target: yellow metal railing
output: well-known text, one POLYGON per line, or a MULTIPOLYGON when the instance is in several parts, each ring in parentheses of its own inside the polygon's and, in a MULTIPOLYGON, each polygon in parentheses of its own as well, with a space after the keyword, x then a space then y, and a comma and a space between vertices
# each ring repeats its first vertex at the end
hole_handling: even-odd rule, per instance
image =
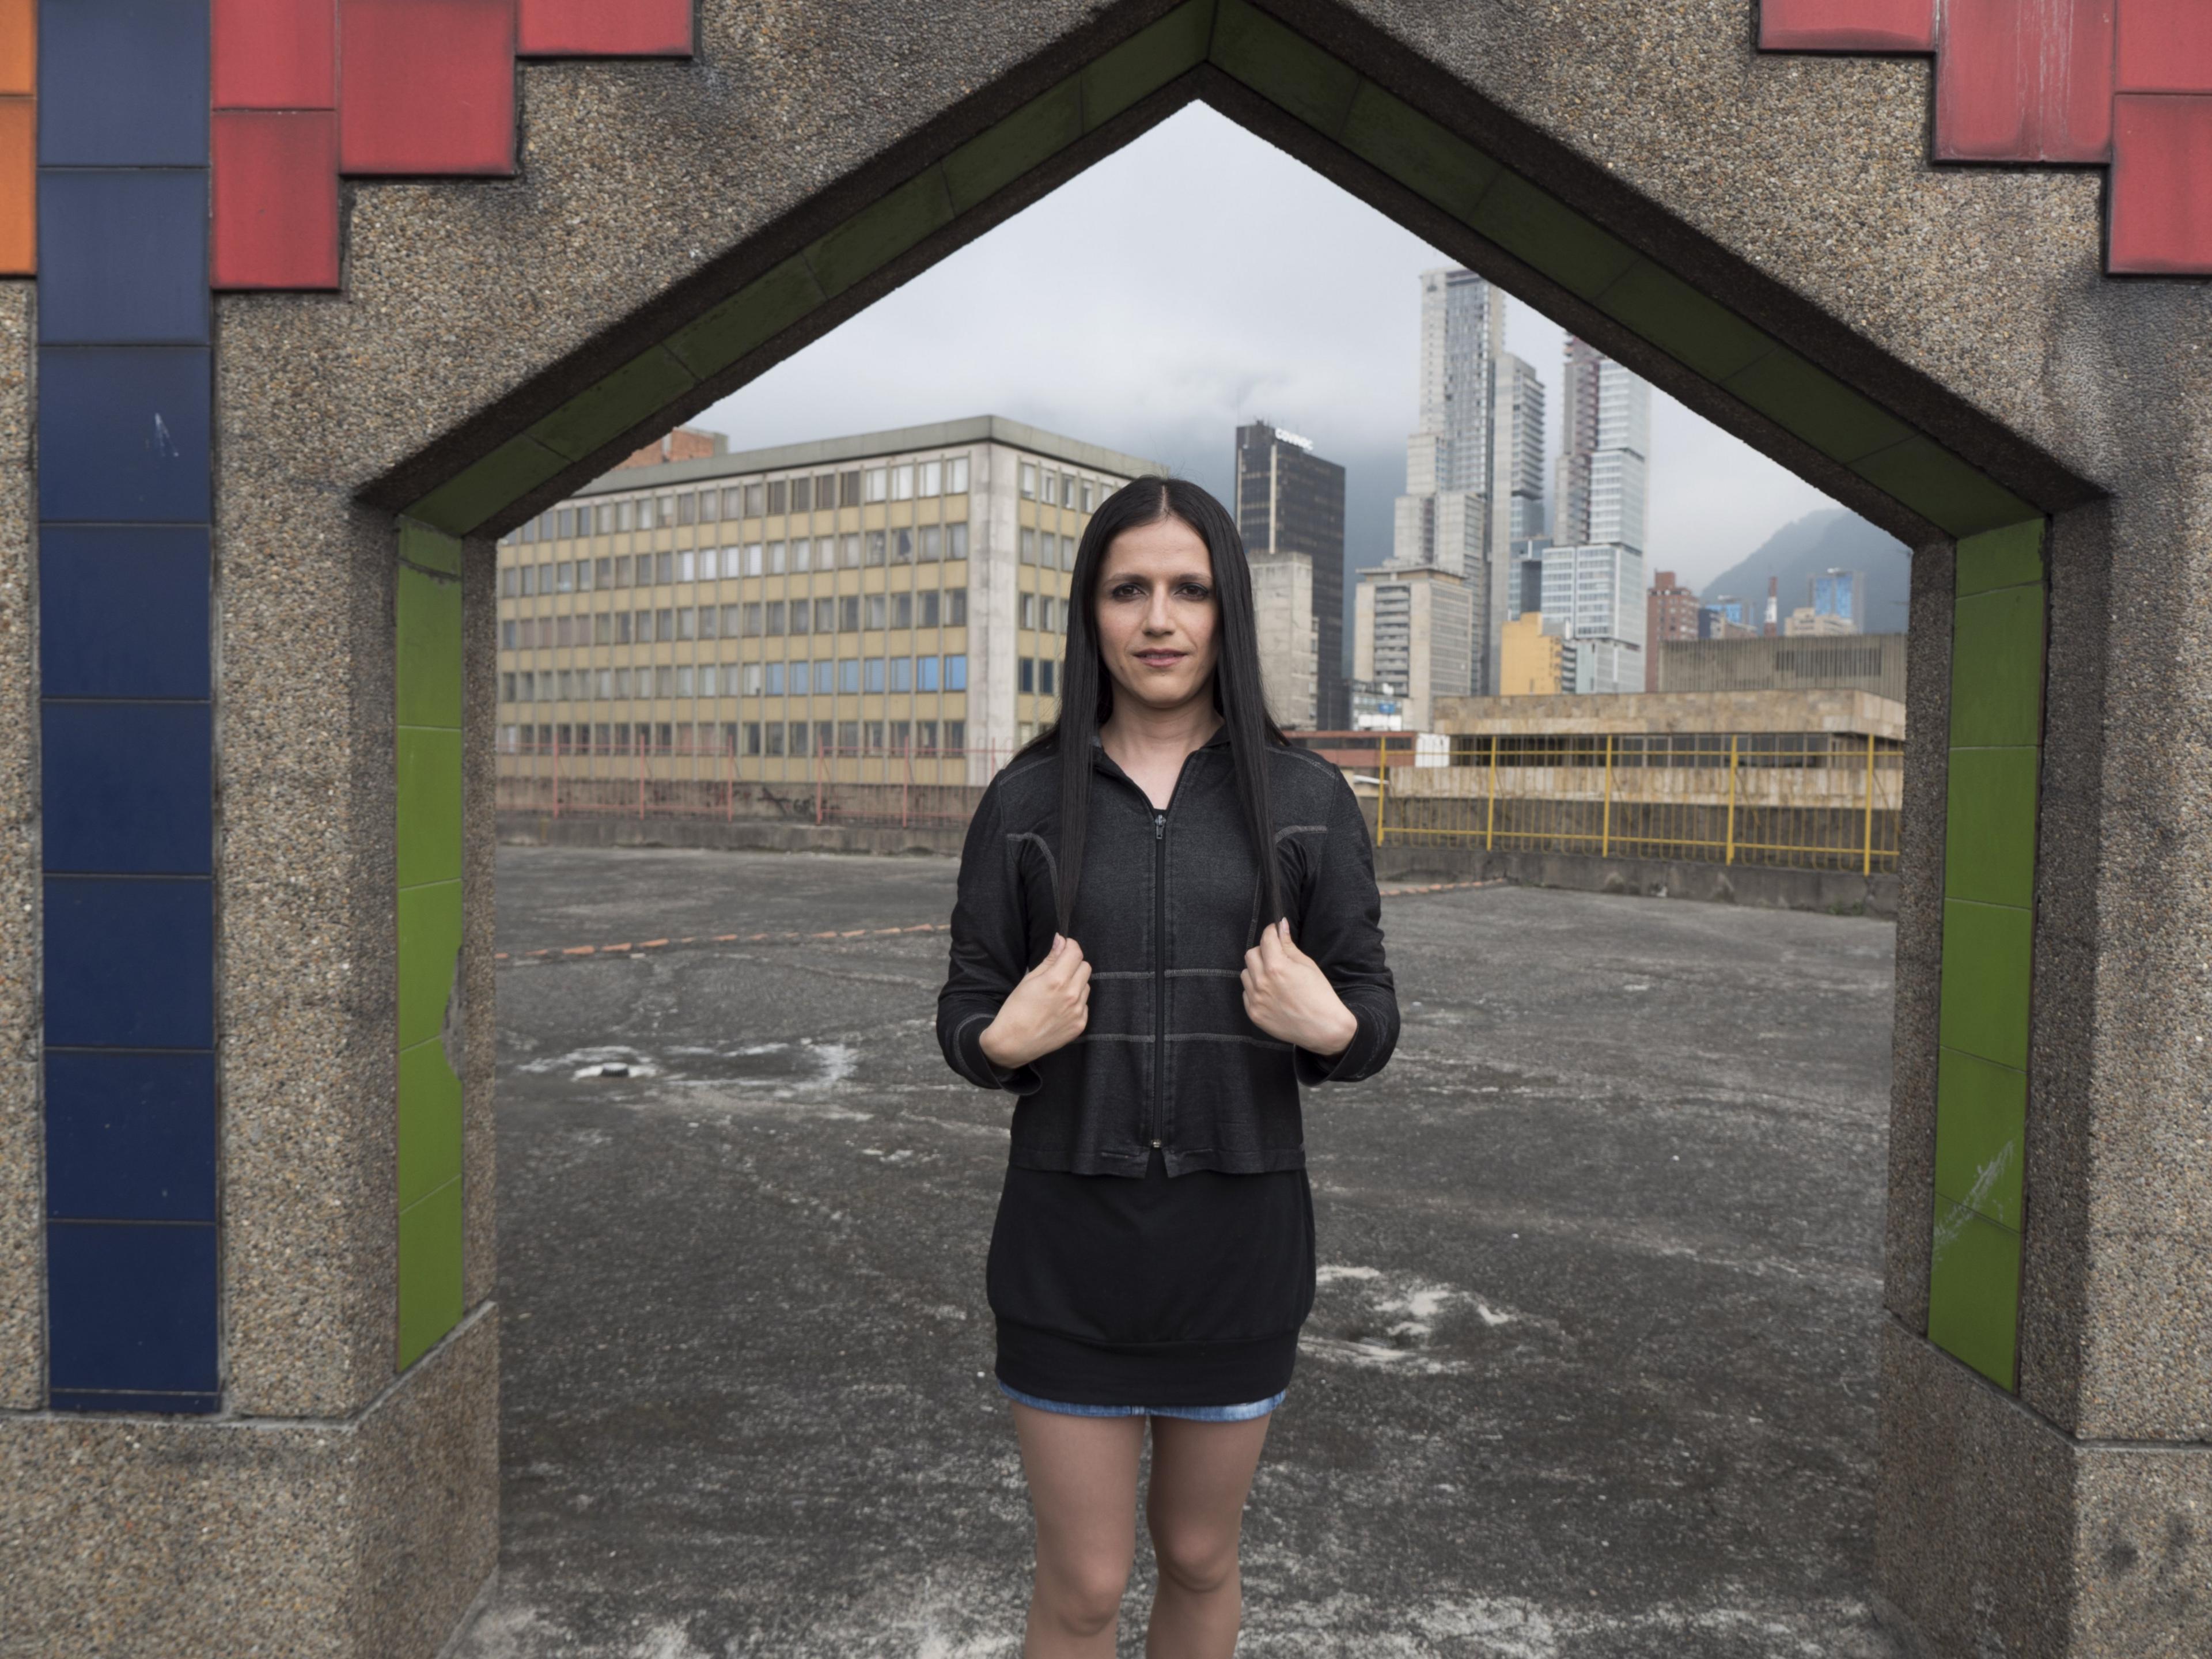
POLYGON ((1784 733, 1454 737, 1449 754, 1419 755, 1409 735, 1376 744, 1376 844, 1555 852, 1856 872, 1868 875, 1897 869, 1902 744, 1866 734, 1784 733))

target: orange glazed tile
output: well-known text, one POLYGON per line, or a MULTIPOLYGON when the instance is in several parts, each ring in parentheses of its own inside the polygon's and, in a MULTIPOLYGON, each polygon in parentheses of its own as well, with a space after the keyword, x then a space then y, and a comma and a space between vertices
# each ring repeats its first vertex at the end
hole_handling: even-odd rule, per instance
POLYGON ((0 98, 0 276, 25 276, 35 274, 35 103, 28 97, 0 98))
POLYGON ((0 95, 34 95, 36 88, 35 0, 0 0, 0 95))

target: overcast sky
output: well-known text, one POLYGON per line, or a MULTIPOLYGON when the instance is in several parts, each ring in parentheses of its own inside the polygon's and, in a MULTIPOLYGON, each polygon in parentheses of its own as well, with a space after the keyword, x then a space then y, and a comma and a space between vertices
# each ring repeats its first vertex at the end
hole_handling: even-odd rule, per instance
MULTIPOLYGON (((1206 106, 1194 105, 710 410, 695 423, 727 432, 739 449, 992 412, 1160 461, 1225 495, 1235 425, 1261 416, 1313 439, 1318 453, 1347 467, 1347 560, 1363 566, 1389 556, 1391 499, 1404 489, 1404 442, 1415 416, 1419 273, 1453 261, 1283 153, 1206 106)), ((1693 587, 1744 557, 1783 524, 1833 502, 1662 394, 1654 392, 1648 570, 1674 569, 1693 587)), ((1552 322, 1516 300, 1509 305, 1508 347, 1534 364, 1547 385, 1556 454, 1562 333, 1552 322)))

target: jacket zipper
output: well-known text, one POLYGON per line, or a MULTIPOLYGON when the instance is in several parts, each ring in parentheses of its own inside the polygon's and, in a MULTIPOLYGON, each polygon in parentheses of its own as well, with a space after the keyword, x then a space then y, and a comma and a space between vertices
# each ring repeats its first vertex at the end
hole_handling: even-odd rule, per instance
POLYGON ((1154 967, 1155 1008, 1154 1083, 1151 1144, 1155 1149, 1161 1146, 1160 1133, 1164 1119, 1164 1085, 1168 1059, 1165 1025, 1165 943, 1166 907, 1164 893, 1166 866, 1164 840, 1166 817, 1164 811, 1154 813, 1156 851, 1155 868, 1154 967))

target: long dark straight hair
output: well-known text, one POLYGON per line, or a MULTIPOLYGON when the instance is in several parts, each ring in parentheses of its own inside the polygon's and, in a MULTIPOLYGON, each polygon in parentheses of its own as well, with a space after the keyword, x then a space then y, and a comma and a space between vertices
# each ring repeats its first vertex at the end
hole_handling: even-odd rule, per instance
POLYGON ((1246 550, 1233 518, 1209 492, 1185 480, 1148 476, 1133 479, 1101 503, 1081 538, 1073 574, 1059 719, 1028 750, 1055 750, 1060 760, 1057 902, 1061 933, 1068 932, 1080 883, 1087 834, 1093 738, 1113 712, 1115 684, 1101 659, 1096 612, 1100 574, 1111 543, 1127 531, 1175 519, 1189 526, 1207 546, 1218 612, 1218 653, 1212 697, 1225 722, 1237 787, 1258 868, 1263 926, 1283 915, 1272 829, 1267 750, 1286 741, 1266 708, 1260 665, 1252 580, 1246 550))

